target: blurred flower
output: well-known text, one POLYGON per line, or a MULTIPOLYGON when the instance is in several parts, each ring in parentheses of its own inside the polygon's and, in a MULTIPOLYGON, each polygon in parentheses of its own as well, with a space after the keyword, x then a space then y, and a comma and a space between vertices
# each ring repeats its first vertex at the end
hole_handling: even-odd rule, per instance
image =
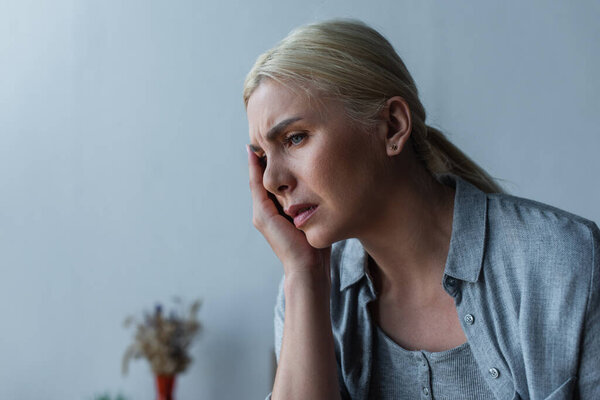
MULTIPOLYGON (((125 328, 135 324, 136 329, 133 343, 126 350, 123 358, 122 369, 123 374, 127 374, 129 361, 133 358, 145 358, 149 361, 152 371, 157 375, 174 375, 184 371, 192 360, 188 353, 188 349, 203 327, 197 319, 197 314, 201 304, 201 300, 196 300, 189 308, 186 316, 185 312, 178 313, 174 310, 170 312, 168 319, 163 316, 161 304, 157 304, 152 314, 147 312, 144 313, 142 323, 132 316, 126 318, 124 322, 125 328)), ((183 311, 183 306, 180 299, 176 298, 175 302, 179 304, 183 311)))

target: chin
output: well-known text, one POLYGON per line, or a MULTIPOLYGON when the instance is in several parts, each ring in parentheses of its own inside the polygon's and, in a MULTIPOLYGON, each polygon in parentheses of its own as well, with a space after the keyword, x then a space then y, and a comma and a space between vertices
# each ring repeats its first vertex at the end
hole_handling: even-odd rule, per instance
POLYGON ((334 243, 339 240, 334 238, 331 232, 326 232, 315 229, 308 229, 305 233, 308 243, 313 247, 319 249, 323 249, 329 247, 334 243))

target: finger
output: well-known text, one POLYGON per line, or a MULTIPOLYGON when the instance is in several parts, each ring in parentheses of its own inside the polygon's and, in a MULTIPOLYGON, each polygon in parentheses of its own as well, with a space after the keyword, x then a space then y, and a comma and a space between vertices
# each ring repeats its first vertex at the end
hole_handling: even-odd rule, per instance
POLYGON ((246 147, 248 154, 249 179, 250 187, 254 200, 254 196, 259 196, 259 200, 264 200, 265 197, 267 197, 267 193, 263 185, 263 178, 264 170, 262 166, 258 157, 254 152, 250 150, 248 144, 246 147))
POLYGON ((249 173, 249 182, 253 204, 253 210, 255 218, 261 219, 278 214, 276 207, 273 201, 269 198, 269 194, 263 185, 263 180, 264 168, 256 155, 250 149, 247 145, 249 173))

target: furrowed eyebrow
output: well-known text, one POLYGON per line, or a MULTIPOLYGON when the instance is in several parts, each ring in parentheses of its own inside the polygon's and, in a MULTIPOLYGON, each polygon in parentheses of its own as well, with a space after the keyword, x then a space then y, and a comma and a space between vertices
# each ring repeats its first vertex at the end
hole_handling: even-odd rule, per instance
MULTIPOLYGON (((269 130, 266 135, 267 141, 274 141, 284 129, 293 123, 303 118, 299 116, 295 117, 291 117, 279 122, 271 128, 269 130)), ((256 153, 263 151, 260 147, 252 144, 248 145, 252 151, 256 153)))
POLYGON ((302 117, 296 116, 297 117, 292 117, 284 120, 278 123, 269 130, 266 135, 266 139, 269 141, 273 141, 280 133, 283 130, 288 126, 293 123, 297 121, 302 119, 302 117))

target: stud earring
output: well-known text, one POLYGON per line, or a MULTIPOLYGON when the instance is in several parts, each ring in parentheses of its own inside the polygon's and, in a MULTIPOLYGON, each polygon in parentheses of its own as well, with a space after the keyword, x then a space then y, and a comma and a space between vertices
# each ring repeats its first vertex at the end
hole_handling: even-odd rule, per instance
POLYGON ((398 147, 395 143, 394 145, 391 145, 390 148, 391 150, 395 151, 399 148, 398 147))

